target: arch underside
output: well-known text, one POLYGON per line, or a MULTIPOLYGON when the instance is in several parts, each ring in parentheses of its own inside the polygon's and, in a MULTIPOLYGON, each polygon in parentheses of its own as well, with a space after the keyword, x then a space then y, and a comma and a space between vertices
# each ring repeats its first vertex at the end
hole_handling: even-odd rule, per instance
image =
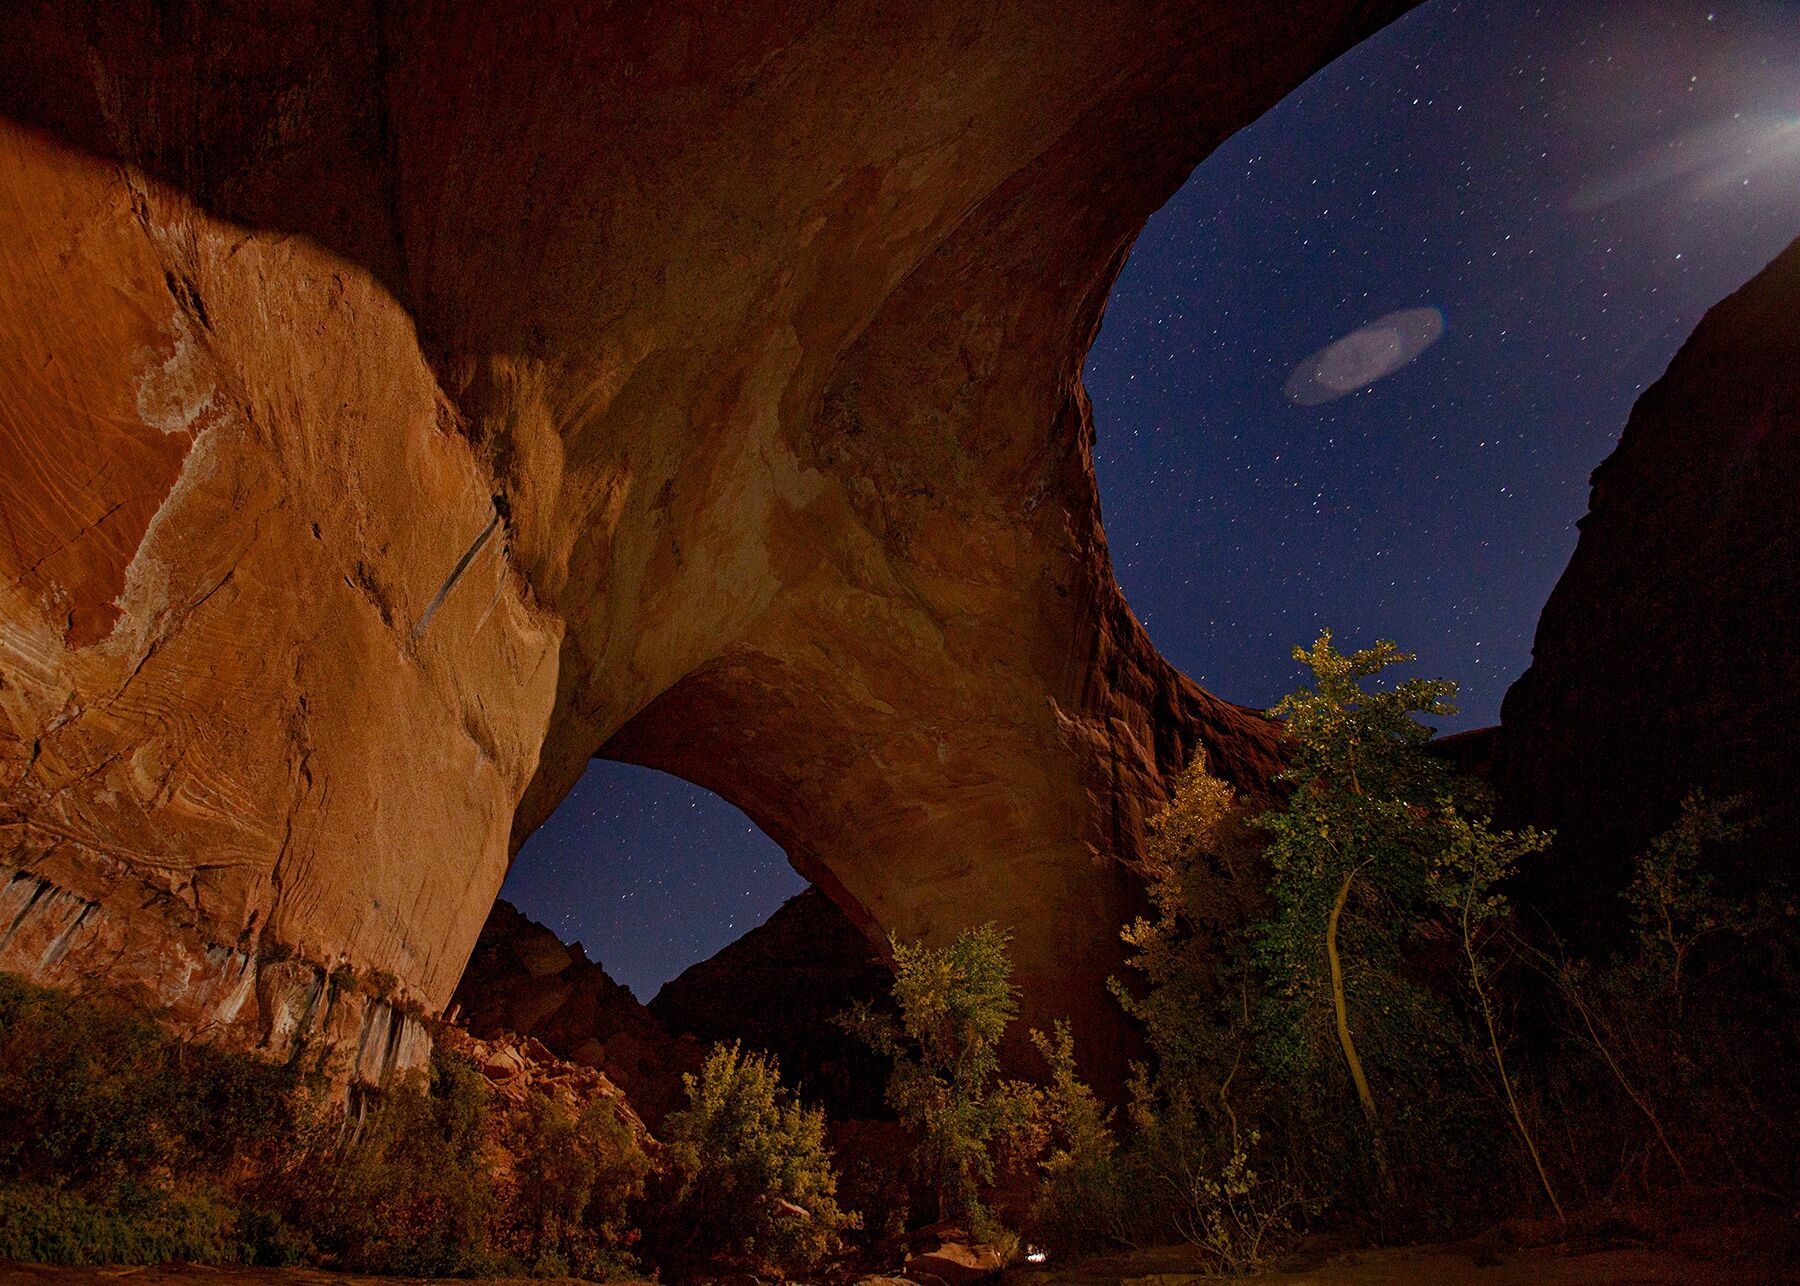
POLYGON ((261 976, 273 955, 391 975, 400 994, 430 1010, 446 1002, 513 853, 599 751, 687 777, 741 806, 866 928, 935 938, 991 917, 1012 927, 1029 1014, 1099 1023, 1143 818, 1197 747, 1244 789, 1258 790, 1274 759, 1269 726, 1184 680, 1155 653, 1114 585, 1100 521, 1080 363, 1135 232, 1211 148, 1405 4, 907 6, 796 4, 692 14, 624 5, 577 17, 560 4, 438 14, 292 1, 282 23, 257 6, 176 10, 75 4, 0 15, 0 36, 25 64, 0 92, 0 435, 0 852, 14 869, 91 909, 50 947, 0 946, 0 963, 64 981, 113 979, 269 1042, 299 1004, 261 976))

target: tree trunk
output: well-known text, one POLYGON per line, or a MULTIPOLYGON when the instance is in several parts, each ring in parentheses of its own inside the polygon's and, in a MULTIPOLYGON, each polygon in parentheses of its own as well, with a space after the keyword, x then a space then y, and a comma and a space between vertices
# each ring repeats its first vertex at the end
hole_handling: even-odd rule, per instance
POLYGON ((1328 918, 1326 933, 1326 945, 1337 1032, 1343 1054, 1371 1132, 1375 1162, 1384 1191, 1391 1197, 1395 1195, 1395 1187, 1388 1164, 1377 1111, 1349 1026, 1341 962, 1337 941, 1339 923, 1357 871, 1353 870, 1345 874, 1328 918))
MULTIPOLYGON (((1460 926, 1463 946, 1470 971, 1470 981, 1479 1005, 1489 1039, 1491 1049, 1515 1126, 1528 1151, 1546 1195, 1561 1222, 1566 1223, 1566 1216, 1536 1147, 1535 1142, 1525 1123, 1510 1082, 1488 997, 1482 984, 1479 960, 1475 953, 1468 916, 1470 907, 1465 899, 1460 926)), ((1473 897, 1473 883, 1471 883, 1469 897, 1473 897)))

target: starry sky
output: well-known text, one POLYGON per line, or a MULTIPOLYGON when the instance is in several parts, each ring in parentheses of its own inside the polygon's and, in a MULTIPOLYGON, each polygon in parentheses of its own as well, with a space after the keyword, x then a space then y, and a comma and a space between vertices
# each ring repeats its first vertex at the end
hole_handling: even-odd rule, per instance
MULTIPOLYGON (((1096 465, 1117 578, 1160 649, 1210 690, 1250 705, 1268 706, 1298 680, 1289 652, 1328 624, 1345 646, 1389 636, 1420 655, 1419 670, 1462 681, 1461 712, 1445 730, 1495 723, 1504 689, 1527 665, 1537 615, 1573 549, 1591 470, 1612 450, 1633 401, 1662 371, 1703 312, 1800 235, 1800 0, 1591 0, 1541 5, 1508 0, 1432 0, 1320 73, 1211 156, 1143 232, 1114 290, 1085 374, 1097 421, 1096 465)), ((503 895, 587 950, 641 997, 763 920, 802 884, 780 851, 737 810, 709 793, 654 771, 599 761, 521 853, 503 895)))

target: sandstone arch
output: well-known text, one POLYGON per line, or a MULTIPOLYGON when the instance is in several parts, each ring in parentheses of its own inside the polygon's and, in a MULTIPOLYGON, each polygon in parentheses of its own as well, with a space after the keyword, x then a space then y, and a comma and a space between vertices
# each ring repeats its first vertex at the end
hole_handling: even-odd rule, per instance
POLYGON ((1269 727, 1190 684, 1157 656, 1116 590, 1101 531, 1079 364, 1130 239, 1208 149, 1405 4, 863 4, 370 7, 291 0, 279 5, 9 5, 0 26, 15 63, 0 86, 0 749, 0 852, 15 873, 0 902, 0 963, 55 980, 131 982, 185 1020, 279 1045, 322 1021, 353 1031, 372 1066, 406 1058, 413 1035, 381 1005, 335 1010, 321 971, 347 963, 389 997, 432 1011, 447 999, 511 856, 597 751, 677 772, 738 802, 864 924, 935 936, 991 915, 1012 924, 1035 1011, 1098 1004, 1143 811, 1199 743, 1224 773, 1254 789, 1271 762, 1269 727))

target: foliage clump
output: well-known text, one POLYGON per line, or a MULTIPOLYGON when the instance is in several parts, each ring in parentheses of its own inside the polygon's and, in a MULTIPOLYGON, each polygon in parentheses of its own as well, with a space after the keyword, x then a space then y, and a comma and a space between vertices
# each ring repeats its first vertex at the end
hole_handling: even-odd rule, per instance
POLYGON ((576 1109, 541 1093, 533 1093, 502 1127, 503 1150, 512 1158, 513 1190, 497 1241, 537 1275, 568 1275, 604 1279, 630 1269, 634 1261, 628 1248, 638 1239, 631 1218, 631 1204, 643 1196, 652 1164, 614 1101, 600 1099, 576 1109))
POLYGON ((658 1234, 665 1262, 676 1265, 717 1260, 783 1275, 806 1271, 842 1248, 844 1233, 860 1226, 860 1217, 836 1204, 837 1178, 826 1143, 823 1111, 803 1106, 781 1084, 775 1059, 733 1045, 715 1047, 698 1076, 684 1075, 689 1104, 664 1122, 670 1184, 658 1234))
POLYGON ((1634 857, 1618 902, 1631 931, 1621 951, 1599 960, 1571 956, 1559 941, 1521 943, 1521 953, 1550 984, 1550 1014, 1559 1036, 1541 1061, 1545 1096, 1586 1110, 1574 1142, 1557 1149, 1551 1163, 1573 1177, 1583 1193, 1620 1193, 1643 1199, 1670 1185, 1691 1194, 1706 1186, 1775 1191, 1800 1182, 1800 1094, 1789 1071, 1800 1056, 1800 935, 1794 932, 1800 910, 1784 872, 1727 891, 1720 873, 1754 826, 1747 799, 1735 796, 1715 798, 1695 789, 1683 797, 1669 826, 1634 857))
POLYGON ((1151 1059, 1136 1069, 1125 1129, 1108 1125, 1049 1166, 1036 1208, 1042 1240, 1069 1248, 1190 1241, 1224 1273, 1265 1265, 1304 1221, 1327 1210, 1392 1234, 1451 1227, 1633 1192, 1648 1198, 1663 1184, 1736 1183, 1743 1192, 1776 1191, 1793 1180, 1795 1094, 1782 1067, 1800 1053, 1795 903, 1779 876, 1727 891, 1722 854, 1746 834, 1745 801, 1690 795, 1668 832, 1650 841, 1618 896, 1631 935, 1624 952, 1598 964, 1569 956, 1538 914, 1519 914, 1517 874, 1552 851, 1552 835, 1495 825, 1485 785, 1458 776, 1429 747, 1432 720, 1453 713, 1454 683, 1388 676, 1412 658, 1390 643, 1340 654, 1328 633, 1294 653, 1311 680, 1270 712, 1286 722, 1285 800, 1255 814, 1196 760, 1150 828, 1143 857, 1151 911, 1123 929, 1131 975, 1112 984, 1123 1009, 1142 1024, 1151 1059))
POLYGON ((0 973, 0 1099, 12 1109, 0 1117, 0 1259, 71 1264, 185 1262, 281 1265, 310 1262, 359 1271, 430 1274, 539 1270, 607 1276, 627 1263, 626 1202, 640 1191, 649 1161, 610 1103, 593 1104, 578 1116, 543 1099, 516 1109, 494 1100, 471 1062, 439 1051, 428 1070, 353 1103, 334 1100, 298 1068, 182 1041, 126 1008, 37 986, 0 973), (508 1151, 522 1158, 518 1182, 500 1182, 501 1158, 508 1151))
POLYGON ((0 976, 0 1132, 0 1258, 68 1263, 153 1262, 173 1257, 211 1264, 282 1259, 287 1251, 269 1231, 271 1221, 229 1192, 238 1171, 276 1166, 280 1142, 303 1131, 309 1110, 298 1071, 175 1041, 155 1025, 121 1007, 31 985, 9 973, 0 976))
POLYGON ((1170 802, 1151 822, 1143 857, 1152 910, 1122 930, 1134 979, 1112 981, 1112 991, 1127 1014, 1142 1023, 1152 1061, 1135 1066, 1125 1129, 1116 1129, 1110 1119, 1081 1133, 1085 1143, 1052 1155, 1034 1214, 1033 1236, 1060 1255, 1110 1245, 1140 1247, 1186 1241, 1218 1272, 1232 1274, 1264 1269, 1285 1247, 1303 1206, 1299 1187, 1255 1127, 1240 1122, 1255 1115, 1259 1104, 1251 1019, 1253 989, 1245 927, 1268 907, 1262 837, 1251 825, 1253 815, 1198 757, 1178 779, 1170 802))
POLYGON ((914 1160, 920 1176, 936 1193, 939 1219, 963 1220, 979 1239, 994 1240, 1001 1232, 982 1194, 995 1182, 997 1161, 1028 1155, 1038 1107, 1036 1091, 1025 1083, 1000 1077, 1000 1043, 1018 1010, 1006 933, 991 923, 961 932, 944 948, 891 939, 895 976, 893 994, 897 1016, 861 1004, 844 1016, 845 1025, 894 1062, 886 1096, 903 1124, 919 1138, 914 1160))
POLYGON ((492 1266, 485 1235, 498 1201, 485 1152, 489 1142, 489 1095, 477 1069, 467 1059, 440 1053, 433 1058, 428 1077, 416 1074, 389 1089, 358 1125, 353 1120, 341 1143, 336 1128, 317 1132, 289 1170, 291 1192, 285 1204, 289 1219, 310 1234, 317 1252, 328 1261, 369 1271, 419 1275, 482 1271, 492 1266))

